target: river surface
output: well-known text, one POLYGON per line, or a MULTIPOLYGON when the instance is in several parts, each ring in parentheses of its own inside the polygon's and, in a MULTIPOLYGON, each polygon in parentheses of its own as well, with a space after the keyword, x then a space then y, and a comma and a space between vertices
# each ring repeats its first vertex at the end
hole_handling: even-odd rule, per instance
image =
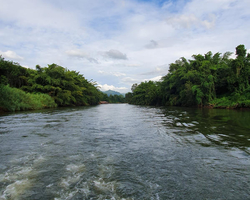
POLYGON ((0 116, 0 200, 41 200, 71 200, 82 199, 105 200, 166 200, 170 199, 197 200, 245 200, 250 199, 250 111, 244 111, 207 109, 168 107, 147 107, 124 104, 109 104, 90 107, 78 107, 6 114, 0 116))

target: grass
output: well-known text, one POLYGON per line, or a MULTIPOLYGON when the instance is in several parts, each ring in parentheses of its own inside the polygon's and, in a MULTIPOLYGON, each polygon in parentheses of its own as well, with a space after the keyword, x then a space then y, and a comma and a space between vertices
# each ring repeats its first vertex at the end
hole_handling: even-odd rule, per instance
POLYGON ((39 109, 57 107, 57 105, 51 97, 47 94, 39 94, 27 93, 21 90, 16 88, 12 88, 7 85, 0 85, 0 107, 1 109, 6 111, 10 111, 31 110, 35 110, 39 109))

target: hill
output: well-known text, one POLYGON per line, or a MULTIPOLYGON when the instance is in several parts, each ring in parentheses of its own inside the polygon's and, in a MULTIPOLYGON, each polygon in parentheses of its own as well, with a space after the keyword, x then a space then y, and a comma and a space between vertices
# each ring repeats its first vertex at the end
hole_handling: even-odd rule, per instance
POLYGON ((102 92, 108 95, 108 96, 113 95, 119 95, 117 96, 122 95, 124 96, 124 94, 122 94, 116 91, 110 90, 106 90, 108 91, 104 91, 102 92))

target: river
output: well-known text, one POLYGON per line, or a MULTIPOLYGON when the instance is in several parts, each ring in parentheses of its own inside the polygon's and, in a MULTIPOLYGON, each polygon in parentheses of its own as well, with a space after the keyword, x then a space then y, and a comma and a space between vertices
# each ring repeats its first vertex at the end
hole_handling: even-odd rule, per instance
POLYGON ((36 199, 49 200, 73 200, 80 199, 105 200, 166 200, 170 199, 197 200, 245 200, 250 199, 250 111, 169 107, 149 107, 124 104, 107 104, 98 106, 65 108, 5 114, 0 116, 0 200, 32 200, 36 199))

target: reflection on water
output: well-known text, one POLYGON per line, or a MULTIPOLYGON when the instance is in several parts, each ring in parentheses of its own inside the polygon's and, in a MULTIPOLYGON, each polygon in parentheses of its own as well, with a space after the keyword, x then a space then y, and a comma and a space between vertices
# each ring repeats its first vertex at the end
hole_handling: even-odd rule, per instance
POLYGON ((175 109, 172 108, 165 111, 166 122, 165 124, 170 127, 177 127, 178 133, 184 135, 183 139, 188 139, 188 134, 191 138, 191 142, 198 143, 205 146, 214 145, 214 144, 226 147, 235 147, 241 149, 250 155, 250 115, 249 111, 228 110, 216 109, 191 109, 187 108, 183 112, 183 108, 175 109))
POLYGON ((145 199, 153 200, 180 199, 250 199, 250 111, 220 110, 170 107, 164 108, 135 106, 124 104, 111 104, 92 107, 57 109, 10 114, 0 117, 0 200, 11 199, 52 199, 56 200, 67 199, 110 199, 114 200, 145 199))

